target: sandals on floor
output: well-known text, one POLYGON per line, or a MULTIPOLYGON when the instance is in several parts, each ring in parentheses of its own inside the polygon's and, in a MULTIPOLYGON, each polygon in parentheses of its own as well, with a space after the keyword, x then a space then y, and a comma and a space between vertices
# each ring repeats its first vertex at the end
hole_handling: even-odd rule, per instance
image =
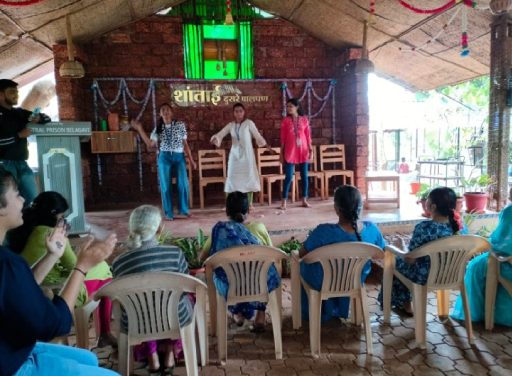
POLYGON ((250 332, 258 334, 264 333, 265 331, 265 330, 264 326, 253 326, 253 327, 250 331, 250 332))
POLYGON ((232 313, 232 318, 234 323, 239 327, 242 327, 244 325, 245 319, 242 319, 240 322, 236 320, 235 316, 237 315, 233 314, 232 313))

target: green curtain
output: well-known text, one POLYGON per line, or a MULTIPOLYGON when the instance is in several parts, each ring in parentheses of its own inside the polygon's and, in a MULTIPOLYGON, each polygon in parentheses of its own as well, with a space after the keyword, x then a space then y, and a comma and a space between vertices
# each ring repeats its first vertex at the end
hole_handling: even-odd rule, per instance
POLYGON ((238 21, 239 29, 239 68, 238 79, 254 79, 254 69, 252 27, 252 23, 249 21, 238 21))
POLYGON ((202 26, 203 25, 190 23, 184 23, 183 26, 184 53, 185 75, 186 79, 204 79, 204 74, 203 49, 202 26))

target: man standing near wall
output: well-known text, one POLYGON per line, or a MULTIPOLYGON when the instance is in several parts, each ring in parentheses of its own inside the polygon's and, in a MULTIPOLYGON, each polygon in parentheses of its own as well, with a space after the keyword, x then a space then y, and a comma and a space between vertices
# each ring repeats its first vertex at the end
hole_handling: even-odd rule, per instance
POLYGON ((17 83, 8 79, 0 79, 0 164, 14 175, 18 183, 18 188, 21 195, 25 200, 25 206, 29 206, 37 195, 37 189, 33 171, 28 165, 26 161, 29 155, 27 138, 31 135, 31 130, 25 127, 29 122, 33 122, 43 124, 52 121, 47 115, 39 114, 32 116, 32 112, 21 108, 12 107, 18 103, 18 94, 17 83))

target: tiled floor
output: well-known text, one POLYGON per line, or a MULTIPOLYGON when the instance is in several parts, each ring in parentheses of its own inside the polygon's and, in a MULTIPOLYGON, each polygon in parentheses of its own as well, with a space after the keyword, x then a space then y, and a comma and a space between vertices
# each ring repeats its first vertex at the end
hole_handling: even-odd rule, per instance
MULTIPOLYGON (((290 281, 285 279, 283 299, 283 360, 275 359, 270 317, 267 316, 266 333, 257 335, 249 332, 249 322, 239 329, 229 318, 230 326, 228 333, 228 363, 224 366, 218 365, 216 339, 210 338, 210 364, 200 369, 200 375, 230 376, 241 375, 263 376, 312 375, 350 375, 445 376, 474 375, 504 376, 512 375, 512 328, 498 326, 491 332, 486 331, 481 323, 474 323, 475 346, 468 345, 465 328, 461 323, 449 318, 440 319, 436 315, 436 302, 434 294, 430 294, 427 315, 427 350, 420 350, 414 341, 413 318, 401 317, 394 311, 391 325, 384 325, 382 313, 376 301, 379 282, 371 279, 367 285, 370 297, 370 308, 374 355, 367 356, 364 331, 348 322, 333 320, 322 326, 321 355, 320 359, 313 359, 310 354, 308 322, 304 321, 301 330, 292 330, 291 317, 290 281)), ((103 366, 117 370, 117 354, 110 348, 93 349, 103 366)), ((146 375, 145 364, 136 364, 136 375, 146 375)), ((186 370, 182 365, 175 369, 175 375, 186 375, 186 370)), ((452 304, 457 295, 452 293, 452 304)))

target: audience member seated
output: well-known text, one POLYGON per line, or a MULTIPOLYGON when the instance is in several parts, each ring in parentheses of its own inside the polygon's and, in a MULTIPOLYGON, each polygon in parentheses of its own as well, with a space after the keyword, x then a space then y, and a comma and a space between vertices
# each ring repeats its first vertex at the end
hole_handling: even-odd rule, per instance
MULTIPOLYGON (((443 187, 439 187, 432 190, 428 197, 426 204, 426 209, 431 215, 431 220, 422 221, 415 226, 408 249, 412 252, 423 245, 435 240, 445 237, 460 234, 468 234, 467 229, 461 219, 459 213, 455 211, 457 197, 455 193, 451 188, 443 187)), ((430 257, 427 256, 416 259, 396 257, 395 269, 415 283, 423 285, 427 283, 430 267, 430 257)), ((408 315, 413 315, 412 299, 412 295, 406 286, 398 279, 394 276, 393 281, 391 301, 391 305, 402 310, 408 315)), ((378 298, 379 302, 382 308, 382 286, 378 298)))
MULTIPOLYGON (((468 295, 469 304, 471 315, 471 320, 476 322, 481 321, 485 321, 485 299, 487 268, 488 257, 493 257, 487 252, 471 260, 468 266, 465 277, 465 284, 468 295)), ((512 256, 512 204, 501 211, 497 228, 491 235, 490 240, 492 251, 503 254, 507 256, 512 256)), ((495 306, 495 318, 494 322, 501 325, 512 326, 511 314, 512 310, 512 298, 501 284, 498 284, 495 306)), ((501 276, 506 279, 512 281, 512 263, 508 262, 499 262, 501 276)), ((452 316, 457 319, 464 320, 464 314, 461 296, 459 296, 456 302, 452 316)), ((509 193, 509 200, 512 200, 512 188, 509 193)))
MULTIPOLYGON (((48 191, 39 194, 31 205, 23 210, 23 225, 13 231, 9 232, 7 244, 14 252, 18 253, 32 266, 47 253, 45 242, 47 232, 51 230, 64 215, 69 207, 65 198, 57 192, 48 191)), ((109 265, 104 261, 88 271, 77 299, 76 306, 79 307, 87 303, 89 297, 112 279, 109 265)), ((76 265, 77 258, 67 239, 63 254, 46 276, 42 283, 64 283, 76 265)), ((110 331, 111 303, 108 298, 103 298, 98 308, 98 326, 99 330, 98 347, 104 347, 108 345, 116 346, 116 340, 110 331)))
MULTIPOLYGON (((159 272, 172 272, 190 274, 183 252, 178 247, 160 245, 157 240, 157 233, 162 223, 162 217, 160 211, 156 206, 144 205, 137 208, 130 214, 129 225, 130 234, 126 244, 128 251, 122 254, 115 259, 112 266, 115 279, 116 278, 136 273, 159 272)), ((144 342, 139 345, 134 346, 134 360, 139 362, 147 359, 150 375, 172 374, 175 365, 174 356, 178 357, 183 348, 181 340, 164 339, 144 342), (159 354, 164 354, 164 363, 160 365, 159 354)), ((181 327, 185 326, 191 321, 193 313, 192 295, 184 295, 180 298, 179 309, 179 322, 181 327)), ((127 318, 123 315, 121 319, 122 329, 127 330, 127 318)))
MULTIPOLYGON (((263 224, 256 222, 247 225, 243 225, 247 215, 249 207, 247 193, 233 192, 228 195, 226 203, 226 213, 230 221, 223 222, 219 222, 212 228, 211 243, 210 251, 206 244, 200 257, 203 261, 217 253, 223 250, 231 247, 254 244, 272 246, 268 233, 263 224)), ((229 311, 233 314, 233 319, 238 326, 242 326, 245 319, 250 320, 254 315, 254 311, 257 310, 252 331, 258 333, 264 333, 266 303, 256 302, 250 302, 248 303, 239 303, 233 306, 228 307, 229 311)), ((214 283, 218 292, 226 298, 229 286, 226 274, 221 268, 214 269, 214 283)), ((274 265, 269 268, 267 284, 270 293, 280 285, 280 278, 274 265)))
POLYGON ((401 174, 409 174, 410 170, 409 166, 406 162, 406 160, 403 156, 401 159, 401 162, 399 166, 398 172, 401 174))
MULTIPOLYGON (((355 186, 343 185, 336 189, 334 195, 334 209, 339 219, 337 223, 323 224, 318 225, 303 244, 299 252, 300 258, 320 247, 336 243, 355 241, 361 241, 374 244, 383 249, 385 245, 384 239, 376 225, 371 222, 359 220, 361 214, 363 202, 360 192, 355 186)), ((321 316, 321 322, 325 322, 334 317, 347 318, 349 313, 350 297, 332 298, 322 301, 321 316)), ((323 281, 323 271, 320 262, 309 264, 301 263, 301 275, 307 283, 315 289, 320 291, 323 281)), ((309 313, 308 296, 302 287, 301 296, 301 309, 303 319, 309 319, 309 313)), ((362 269, 361 281, 364 282, 371 269, 371 260, 362 269)))
MULTIPOLYGON (((87 273, 95 266, 106 259, 112 252, 117 240, 115 235, 111 235, 104 241, 92 245, 93 237, 89 238, 78 255, 76 262, 60 295, 51 300, 46 297, 39 285, 63 254, 67 240, 65 222, 60 220, 53 231, 46 234, 45 242, 47 251, 31 269, 26 261, 6 247, 0 247, 0 375, 39 375, 43 376, 64 375, 108 376, 117 374, 110 370, 98 367, 98 360, 95 354, 86 350, 66 346, 49 344, 36 341, 47 341, 70 332, 72 321, 72 315, 80 289, 87 273)), ((23 225, 22 211, 24 200, 20 195, 14 177, 0 166, 0 242, 3 242, 6 232, 23 225)))

